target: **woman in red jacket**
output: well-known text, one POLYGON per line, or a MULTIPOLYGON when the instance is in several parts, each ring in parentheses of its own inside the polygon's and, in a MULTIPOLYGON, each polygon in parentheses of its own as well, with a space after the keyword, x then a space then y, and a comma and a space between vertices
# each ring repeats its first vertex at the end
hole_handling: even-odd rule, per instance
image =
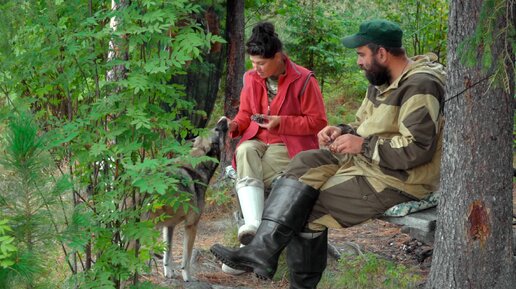
POLYGON ((294 155, 305 150, 318 148, 317 133, 327 125, 326 115, 322 95, 316 79, 311 71, 292 62, 282 50, 282 43, 275 32, 272 24, 268 22, 261 22, 254 27, 251 36, 246 45, 253 68, 245 73, 243 88, 241 92, 239 110, 235 118, 229 122, 229 130, 231 138, 242 137, 237 147, 233 164, 237 172, 236 189, 245 224, 239 228, 238 237, 242 245, 248 244, 253 237, 260 223, 264 202, 264 189, 270 187, 272 182, 282 171, 294 155))

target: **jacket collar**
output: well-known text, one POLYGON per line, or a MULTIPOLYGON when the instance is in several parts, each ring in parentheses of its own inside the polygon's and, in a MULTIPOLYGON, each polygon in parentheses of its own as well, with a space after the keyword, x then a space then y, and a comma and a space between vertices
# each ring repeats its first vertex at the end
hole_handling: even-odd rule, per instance
POLYGON ((415 56, 411 58, 412 64, 408 66, 406 70, 395 80, 389 85, 385 84, 380 86, 375 86, 376 89, 380 91, 380 93, 384 93, 387 91, 397 89, 405 79, 414 74, 419 73, 426 73, 434 76, 444 85, 446 75, 444 71, 444 67, 439 63, 437 61, 437 56, 432 53, 427 53, 429 54, 415 56))
MULTIPOLYGON (((296 66, 289 58, 286 54, 283 53, 283 59, 285 62, 285 73, 279 76, 278 85, 283 85, 283 83, 289 84, 297 79, 301 76, 301 73, 296 66)), ((253 80, 263 84, 264 86, 265 84, 265 79, 262 79, 254 70, 252 73, 253 80)))

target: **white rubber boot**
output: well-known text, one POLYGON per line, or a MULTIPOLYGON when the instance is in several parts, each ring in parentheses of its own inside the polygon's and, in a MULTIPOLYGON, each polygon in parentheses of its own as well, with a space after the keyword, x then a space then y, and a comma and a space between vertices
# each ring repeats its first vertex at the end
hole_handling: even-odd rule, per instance
POLYGON ((238 238, 241 244, 246 245, 250 243, 254 236, 260 224, 264 206, 264 191, 261 187, 251 186, 244 186, 237 189, 237 193, 243 217, 244 217, 244 225, 241 226, 238 231, 238 238))
POLYGON ((246 272, 243 270, 234 269, 230 267, 225 264, 222 264, 222 271, 227 274, 232 275, 233 275, 237 276, 242 274, 246 272))

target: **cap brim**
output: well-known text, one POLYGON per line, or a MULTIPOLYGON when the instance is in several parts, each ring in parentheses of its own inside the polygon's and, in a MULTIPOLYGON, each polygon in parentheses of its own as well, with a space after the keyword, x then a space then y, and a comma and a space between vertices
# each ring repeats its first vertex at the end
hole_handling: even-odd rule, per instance
POLYGON ((372 42, 368 39, 360 35, 355 35, 357 34, 349 36, 348 36, 342 39, 342 43, 345 47, 350 48, 355 48, 366 45, 367 44, 372 42))

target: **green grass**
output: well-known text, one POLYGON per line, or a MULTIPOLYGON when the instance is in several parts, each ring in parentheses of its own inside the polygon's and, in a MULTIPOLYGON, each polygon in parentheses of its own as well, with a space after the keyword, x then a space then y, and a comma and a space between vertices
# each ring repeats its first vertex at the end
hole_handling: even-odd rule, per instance
MULTIPOLYGON (((411 289, 415 288, 424 281, 424 277, 414 270, 407 267, 382 258, 372 253, 366 253, 361 256, 343 256, 339 261, 335 261, 329 258, 327 267, 320 282, 316 288, 320 289, 411 289)), ((273 279, 276 282, 288 281, 289 277, 289 273, 286 261, 286 254, 285 250, 281 255, 278 263, 278 267, 273 279)))
POLYGON ((414 288, 423 281, 423 277, 414 271, 407 267, 381 258, 374 254, 370 253, 366 253, 361 256, 343 256, 338 262, 333 269, 328 268, 325 273, 318 287, 320 289, 340 288, 343 289, 395 289, 414 288))

